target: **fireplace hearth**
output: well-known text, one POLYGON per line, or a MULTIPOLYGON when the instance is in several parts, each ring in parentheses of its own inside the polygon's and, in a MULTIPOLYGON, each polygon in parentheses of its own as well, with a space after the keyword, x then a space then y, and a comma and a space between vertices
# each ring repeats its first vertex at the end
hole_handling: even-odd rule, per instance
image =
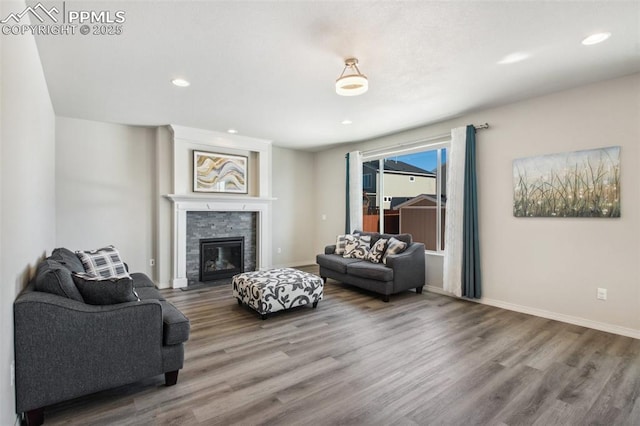
POLYGON ((200 261, 199 276, 201 282, 213 281, 234 276, 235 275, 244 272, 244 237, 228 237, 226 238, 218 238, 200 239, 200 261))

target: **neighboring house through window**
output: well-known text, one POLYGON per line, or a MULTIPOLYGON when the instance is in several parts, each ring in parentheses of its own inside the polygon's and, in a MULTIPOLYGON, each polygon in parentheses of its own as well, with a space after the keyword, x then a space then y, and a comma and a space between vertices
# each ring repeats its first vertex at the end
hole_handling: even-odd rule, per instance
POLYGON ((390 233, 410 233, 415 241, 423 242, 427 251, 441 252, 444 248, 444 226, 446 202, 447 141, 439 143, 396 151, 378 152, 373 155, 363 154, 363 189, 371 203, 363 215, 363 227, 365 231, 374 231, 390 233))

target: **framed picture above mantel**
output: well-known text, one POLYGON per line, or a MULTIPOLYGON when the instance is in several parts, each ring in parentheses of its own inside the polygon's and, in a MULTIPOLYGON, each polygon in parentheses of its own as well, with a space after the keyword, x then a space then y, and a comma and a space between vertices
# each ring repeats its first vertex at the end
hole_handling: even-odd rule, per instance
POLYGON ((242 156, 207 152, 194 150, 193 171, 194 171, 193 192, 218 193, 231 193, 248 194, 247 182, 248 160, 247 156, 242 156))

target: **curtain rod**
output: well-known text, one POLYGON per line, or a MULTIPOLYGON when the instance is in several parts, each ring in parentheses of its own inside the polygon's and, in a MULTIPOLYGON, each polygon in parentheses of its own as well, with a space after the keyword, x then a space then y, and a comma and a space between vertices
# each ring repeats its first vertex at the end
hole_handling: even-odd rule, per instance
MULTIPOLYGON (((363 151, 361 155, 366 156, 372 155, 378 152, 383 152, 388 151, 391 149, 396 149, 416 145, 424 143, 430 142, 452 136, 450 132, 448 132, 427 138, 395 145, 390 146, 382 148, 379 148, 367 151, 363 151)), ((476 130, 486 129, 490 127, 488 123, 477 125, 473 125, 476 130)))

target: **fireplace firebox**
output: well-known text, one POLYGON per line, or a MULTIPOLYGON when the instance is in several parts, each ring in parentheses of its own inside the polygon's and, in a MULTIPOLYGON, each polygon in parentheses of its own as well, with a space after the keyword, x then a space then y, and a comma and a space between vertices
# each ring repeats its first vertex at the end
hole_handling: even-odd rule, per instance
POLYGON ((234 276, 235 275, 244 272, 244 237, 231 237, 229 238, 220 238, 200 239, 200 282, 213 281, 234 276))

